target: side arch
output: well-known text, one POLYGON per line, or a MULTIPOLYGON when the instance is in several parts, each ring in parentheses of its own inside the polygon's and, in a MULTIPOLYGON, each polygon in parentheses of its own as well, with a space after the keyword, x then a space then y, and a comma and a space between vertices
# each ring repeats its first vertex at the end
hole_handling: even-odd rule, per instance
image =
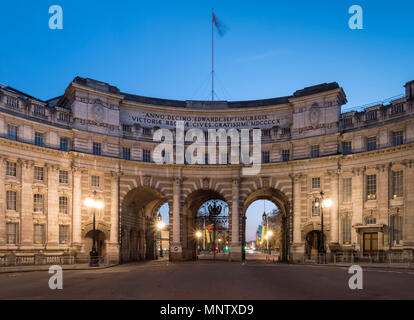
MULTIPOLYGON (((261 200, 267 200, 273 202, 279 209, 282 216, 282 261, 287 262, 289 259, 289 254, 290 240, 292 215, 291 204, 288 197, 281 191, 272 187, 264 187, 266 188, 261 188, 252 192, 244 199, 243 203, 241 219, 241 234, 242 244, 244 248, 246 241, 246 212, 248 208, 254 201, 261 200)), ((243 253, 244 256, 244 250, 243 253)))

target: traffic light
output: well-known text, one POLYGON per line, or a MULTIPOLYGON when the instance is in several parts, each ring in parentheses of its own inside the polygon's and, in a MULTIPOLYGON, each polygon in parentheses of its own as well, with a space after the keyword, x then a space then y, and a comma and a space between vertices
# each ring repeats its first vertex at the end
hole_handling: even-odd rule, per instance
POLYGON ((229 249, 229 247, 227 246, 225 246, 225 251, 228 251, 229 249))

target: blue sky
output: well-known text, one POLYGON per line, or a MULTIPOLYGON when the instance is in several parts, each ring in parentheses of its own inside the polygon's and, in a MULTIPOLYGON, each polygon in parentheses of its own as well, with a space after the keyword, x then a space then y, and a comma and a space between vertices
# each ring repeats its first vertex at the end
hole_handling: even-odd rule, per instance
POLYGON ((16 0, 3 2, 0 12, 0 27, 2 31, 2 49, 0 53, 0 83, 6 84, 43 99, 60 95, 75 76, 90 77, 116 85, 123 91, 149 96, 178 99, 209 99, 211 58, 211 7, 215 8, 216 16, 229 28, 226 36, 216 39, 217 94, 219 99, 236 100, 257 99, 289 95, 298 89, 319 83, 336 81, 344 88, 349 100, 348 106, 356 106, 387 98, 402 93, 404 83, 414 78, 414 65, 412 61, 414 50, 412 13, 414 9, 414 2, 405 0, 383 1, 376 0, 362 1, 274 1, 230 1, 142 1, 16 0), (348 7, 358 3, 364 10, 364 30, 351 31, 348 27, 348 7), (55 3, 63 7, 64 30, 52 30, 48 29, 49 7, 55 3))
MULTIPOLYGON (((258 227, 262 222, 262 216, 265 211, 268 215, 271 211, 278 209, 274 203, 267 200, 257 200, 252 203, 248 208, 246 212, 246 241, 251 241, 256 240, 256 231, 258 227)), ((163 221, 167 224, 169 223, 169 219, 168 204, 166 203, 160 208, 159 213, 161 214, 163 221)))
MULTIPOLYGON (((265 0, 177 1, 145 1, 15 0, 2 2, 0 13, 0 26, 2 43, 0 53, 0 82, 43 99, 51 98, 62 94, 72 79, 77 76, 88 77, 111 83, 123 91, 148 96, 176 99, 210 99, 211 43, 211 9, 214 8, 217 16, 229 29, 224 37, 216 37, 217 97, 224 100, 242 100, 268 98, 289 95, 301 88, 320 83, 336 81, 343 87, 348 97, 348 107, 359 106, 403 93, 403 85, 414 78, 413 1, 401 0, 314 1, 297 0, 285 1, 265 0), (348 8, 355 4, 361 5, 364 11, 364 30, 350 30, 348 8), (57 4, 63 7, 64 30, 49 30, 49 6, 57 4)), ((262 213, 262 204, 258 203, 248 214, 248 235, 252 238, 262 213), (249 219, 253 211, 257 214, 249 219)))

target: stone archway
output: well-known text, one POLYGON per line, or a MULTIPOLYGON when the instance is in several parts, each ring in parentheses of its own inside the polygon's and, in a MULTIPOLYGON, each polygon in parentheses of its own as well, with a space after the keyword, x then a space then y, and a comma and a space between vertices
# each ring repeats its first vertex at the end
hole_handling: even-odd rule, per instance
POLYGON ((121 205, 121 223, 122 227, 121 246, 121 261, 126 262, 144 260, 150 260, 157 259, 158 255, 156 245, 156 215, 158 210, 163 204, 167 202, 167 198, 159 190, 149 187, 137 187, 128 192, 123 199, 121 205))
POLYGON ((182 260, 192 260, 196 259, 196 240, 195 236, 196 228, 196 219, 197 213, 202 204, 210 200, 220 200, 226 202, 229 208, 230 213, 230 202, 226 200, 222 194, 214 190, 208 189, 200 189, 193 192, 187 196, 184 202, 182 210, 182 236, 181 240, 182 244, 182 260))
MULTIPOLYGON (((290 232, 291 226, 291 212, 290 203, 286 195, 282 192, 274 188, 269 187, 267 188, 262 188, 252 192, 246 198, 243 203, 243 206, 241 220, 241 234, 242 248, 246 247, 245 246, 246 240, 246 212, 248 208, 254 201, 259 200, 267 200, 273 202, 279 209, 282 216, 281 220, 282 226, 281 240, 282 244, 281 249, 281 260, 285 262, 289 261, 290 232)), ((245 254, 243 249, 243 259, 245 258, 245 254)))

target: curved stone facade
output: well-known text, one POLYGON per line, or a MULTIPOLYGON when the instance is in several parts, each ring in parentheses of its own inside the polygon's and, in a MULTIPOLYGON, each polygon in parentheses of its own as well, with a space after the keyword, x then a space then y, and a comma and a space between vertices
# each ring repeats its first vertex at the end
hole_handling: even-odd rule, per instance
MULTIPOLYGON (((414 250, 414 81, 406 83, 406 95, 385 105, 375 105, 360 111, 341 113, 341 107, 346 101, 345 93, 337 83, 323 84, 297 91, 291 96, 265 100, 233 102, 179 101, 150 98, 123 93, 117 88, 102 82, 77 77, 61 96, 44 102, 10 87, 0 86, 0 256, 12 252, 17 255, 70 253, 78 257, 87 256, 90 249, 93 213, 84 206, 85 197, 94 197, 104 201, 104 209, 96 211, 96 227, 99 231, 98 246, 101 255, 112 261, 129 261, 155 258, 157 254, 155 242, 154 218, 161 205, 168 201, 170 212, 170 260, 194 259, 195 251, 193 230, 196 211, 203 202, 212 199, 225 200, 229 207, 230 256, 232 260, 241 260, 245 229, 245 213, 249 204, 258 199, 267 199, 276 203, 283 214, 283 258, 294 262, 313 255, 321 232, 321 208, 315 206, 322 193, 332 200, 332 207, 323 209, 325 246, 328 251, 351 250, 369 253, 391 250, 414 250), (153 150, 160 144, 152 138, 157 129, 171 129, 176 140, 175 128, 182 120, 185 130, 198 129, 206 133, 210 130, 261 130, 261 163, 259 174, 247 175, 242 172, 249 165, 220 160, 221 151, 217 149, 217 162, 190 164, 177 162, 177 146, 171 156, 172 163, 158 164, 153 162, 153 150)), ((253 137, 249 137, 250 151, 254 146, 253 137)), ((188 139, 184 147, 191 145, 192 139, 188 139)))

